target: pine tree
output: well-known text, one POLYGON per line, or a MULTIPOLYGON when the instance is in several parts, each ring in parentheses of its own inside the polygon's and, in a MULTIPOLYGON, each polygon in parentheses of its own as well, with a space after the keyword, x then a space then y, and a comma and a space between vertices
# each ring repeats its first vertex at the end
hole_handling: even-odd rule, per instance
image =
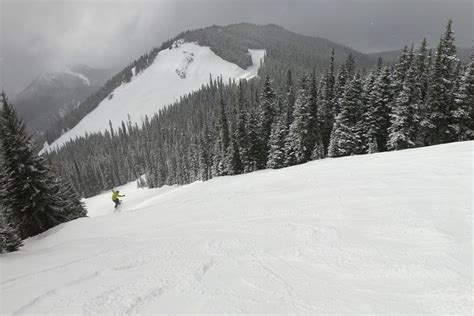
POLYGON ((263 149, 263 157, 261 157, 262 164, 265 165, 267 160, 268 150, 268 145, 271 132, 272 125, 277 111, 276 106, 276 99, 275 94, 271 86, 271 82, 269 76, 267 76, 264 82, 262 91, 260 99, 261 104, 260 109, 261 107, 260 122, 261 138, 263 149))
POLYGON ((242 80, 239 83, 239 90, 238 111, 236 121, 236 127, 234 132, 234 136, 240 155, 241 162, 243 166, 247 165, 248 155, 248 137, 246 127, 247 123, 246 108, 246 101, 244 95, 242 84, 242 80))
POLYGON ((389 106, 392 100, 392 94, 390 76, 390 71, 388 67, 383 67, 375 81, 368 96, 368 105, 366 121, 367 127, 367 135, 372 153, 377 148, 377 151, 383 151, 387 150, 388 130, 390 126, 390 108, 389 106), (375 142, 377 146, 373 142, 375 142))
POLYGON ((244 168, 245 172, 249 172, 265 168, 262 159, 264 149, 262 145, 262 141, 260 133, 259 122, 259 117, 256 110, 252 109, 248 114, 247 129, 247 136, 248 144, 247 159, 244 168))
MULTIPOLYGON (((349 82, 351 78, 348 73, 346 69, 345 65, 341 65, 338 74, 334 90, 333 116, 335 120, 335 118, 340 112, 340 108, 341 102, 345 92, 346 86, 349 82)), ((332 124, 330 127, 332 131, 332 124)))
POLYGON ((402 89, 402 86, 407 72, 410 67, 410 55, 407 48, 409 47, 405 46, 395 65, 395 69, 392 75, 391 81, 392 83, 392 90, 394 95, 398 95, 402 89))
POLYGON ((310 93, 309 81, 307 75, 303 74, 300 80, 300 87, 297 93, 294 112, 293 115, 294 119, 289 129, 289 132, 286 141, 285 150, 287 154, 287 165, 298 164, 306 162, 310 160, 314 144, 312 141, 313 137, 311 127, 311 123, 313 119, 311 114, 310 93))
POLYGON ((350 53, 346 59, 344 67, 347 73, 348 78, 353 78, 355 74, 355 61, 353 58, 352 53, 350 53))
POLYGON ((419 87, 416 83, 416 73, 417 75, 416 65, 413 65, 409 70, 405 78, 401 91, 395 100, 393 112, 391 115, 391 125, 389 129, 389 133, 388 148, 392 150, 397 150, 415 147, 418 145, 417 138, 419 119, 419 109, 421 101, 421 95, 419 87))
POLYGON ((22 241, 18 235, 17 229, 11 225, 7 223, 4 217, 3 212, 0 205, 0 254, 3 253, 12 252, 17 250, 23 245, 22 241))
POLYGON ((460 82, 460 86, 458 91, 455 95, 455 99, 454 106, 451 112, 450 122, 450 126, 457 140, 461 141, 464 140, 470 140, 474 139, 474 54, 471 54, 470 62, 460 82))
POLYGON ((280 168, 285 167, 285 140, 287 135, 286 120, 281 119, 272 125, 272 132, 270 137, 269 148, 269 152, 267 164, 267 168, 277 169, 280 168))
MULTIPOLYGON (((2 204, 4 200, 0 198, 0 254, 3 253, 15 251, 22 246, 22 242, 19 236, 17 227, 11 225, 6 222, 4 208, 2 204)), ((3 183, 3 179, 6 179, 3 168, 0 168, 0 197, 7 196, 4 192, 3 183)), ((0 142, 0 166, 4 165, 3 164, 3 160, 1 155, 2 151, 2 142, 0 142)))
MULTIPOLYGON (((335 117, 338 111, 335 104, 336 103, 335 96, 335 84, 334 61, 334 50, 333 48, 331 58, 331 62, 328 70, 326 70, 324 75, 321 81, 321 85, 319 96, 319 109, 318 118, 322 144, 324 152, 329 145, 330 136, 332 128, 334 124, 335 117)), ((339 86, 342 87, 345 85, 345 72, 340 79, 339 86)))
POLYGON ((423 128, 422 135, 424 142, 428 145, 443 143, 455 140, 456 136, 449 127, 450 112, 454 104, 454 97, 452 93, 455 81, 455 68, 457 63, 456 50, 454 43, 454 36, 451 27, 453 22, 449 21, 444 34, 441 38, 440 42, 438 46, 433 67, 431 83, 427 93, 426 102, 424 106, 424 116, 421 124, 423 128))
POLYGON ((287 90, 285 103, 286 105, 287 120, 286 121, 287 128, 290 128, 289 127, 293 121, 293 115, 295 100, 295 94, 291 69, 289 69, 287 73, 287 84, 286 88, 287 90))
POLYGON ((1 116, 0 140, 2 144, 2 150, 4 174, 2 181, 1 200, 3 200, 3 205, 7 222, 11 225, 17 227, 20 237, 24 238, 38 234, 56 225, 85 215, 85 211, 75 195, 68 195, 68 188, 62 187, 43 158, 34 155, 30 137, 26 134, 24 126, 9 103, 4 93, 2 93, 2 101, 3 105, 1 116))
POLYGON ((225 104, 224 99, 221 92, 220 101, 219 123, 220 140, 221 138, 222 146, 222 150, 224 153, 227 149, 229 145, 230 141, 229 128, 226 111, 225 108, 225 104))
POLYGON ((343 97, 341 101, 341 111, 337 117, 334 125, 328 150, 328 155, 331 157, 335 157, 359 154, 363 152, 362 142, 363 132, 362 121, 363 123, 363 113, 362 82, 359 74, 356 74, 354 78, 347 86, 343 97))
POLYGON ((321 120, 319 119, 320 113, 319 101, 318 94, 316 73, 314 69, 312 74, 311 79, 309 90, 310 121, 309 122, 310 138, 308 141, 308 145, 311 149, 310 159, 319 159, 323 158, 325 153, 324 146, 322 138, 322 133, 320 124, 321 120))
MULTIPOLYGON (((243 167, 240 154, 238 145, 236 139, 232 136, 231 139, 229 146, 227 149, 226 156, 226 174, 230 175, 234 175, 241 174, 243 171, 243 167)), ((231 133, 231 135, 234 135, 234 133, 231 133)))
POLYGON ((426 38, 424 38, 420 45, 416 54, 415 61, 417 72, 417 77, 416 81, 420 91, 421 100, 425 101, 429 83, 429 70, 428 66, 429 66, 428 46, 426 38))

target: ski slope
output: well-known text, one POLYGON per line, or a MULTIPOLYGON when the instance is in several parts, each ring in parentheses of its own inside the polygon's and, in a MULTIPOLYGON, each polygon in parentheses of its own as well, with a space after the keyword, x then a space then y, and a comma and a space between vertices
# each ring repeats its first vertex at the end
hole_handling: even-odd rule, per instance
POLYGON ((65 133, 50 145, 46 144, 41 152, 60 147, 69 140, 95 132, 103 131, 109 128, 109 119, 115 127, 119 127, 122 121, 127 122, 129 117, 131 121, 141 123, 145 116, 151 116, 167 105, 179 100, 179 97, 197 90, 209 82, 211 74, 214 79, 221 75, 225 83, 230 79, 248 79, 257 76, 260 62, 264 58, 265 50, 248 50, 254 64, 245 70, 238 66, 225 60, 213 53, 209 47, 204 47, 197 44, 177 41, 170 48, 159 52, 152 65, 140 73, 133 76, 131 82, 119 86, 92 111, 87 115, 73 128, 65 133))
POLYGON ((21 251, 1 256, 1 314, 74 314, 113 315, 163 313, 214 313, 383 314, 472 315, 472 252, 473 141, 403 151, 317 161, 285 169, 260 171, 245 175, 217 178, 210 181, 150 190, 137 188, 134 183, 123 186, 120 191, 126 196, 120 210, 114 214, 109 192, 86 200, 90 217, 66 223, 27 241, 21 251))

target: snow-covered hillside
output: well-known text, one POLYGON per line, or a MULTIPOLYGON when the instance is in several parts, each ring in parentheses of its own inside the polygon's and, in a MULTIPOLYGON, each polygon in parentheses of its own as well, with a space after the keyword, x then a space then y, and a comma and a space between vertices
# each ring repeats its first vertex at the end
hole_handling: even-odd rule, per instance
POLYGON ((91 217, 64 224, 27 241, 25 246, 18 252, 1 256, 1 313, 114 314, 203 312, 208 313, 285 313, 430 314, 472 314, 472 251, 473 141, 403 151, 317 161, 281 170, 266 170, 238 176, 216 178, 210 181, 151 190, 137 189, 134 183, 124 186, 121 191, 126 195, 120 212, 113 213, 109 192, 86 201, 91 217))
POLYGON ((251 67, 244 69, 223 59, 212 52, 209 47, 203 47, 193 43, 185 43, 179 40, 169 49, 159 52, 152 65, 142 72, 133 77, 130 83, 124 84, 119 87, 99 104, 97 108, 90 113, 73 128, 64 134, 49 147, 60 146, 69 140, 85 134, 104 130, 109 128, 109 119, 115 127, 123 121, 127 121, 129 115, 132 122, 141 122, 146 115, 151 116, 165 106, 179 100, 179 97, 186 94, 199 89, 203 84, 207 84, 211 75, 215 78, 221 75, 225 83, 231 78, 240 79, 248 79, 257 75, 260 62, 265 55, 265 50, 249 50, 253 63, 251 67))

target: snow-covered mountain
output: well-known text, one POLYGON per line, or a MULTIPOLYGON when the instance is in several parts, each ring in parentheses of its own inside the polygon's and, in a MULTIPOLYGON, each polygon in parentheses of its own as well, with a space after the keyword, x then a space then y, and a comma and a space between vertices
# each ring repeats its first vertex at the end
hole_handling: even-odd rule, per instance
MULTIPOLYGON (((206 182, 148 190, 137 188, 134 182, 121 188, 124 203, 115 214, 109 192, 86 200, 90 216, 61 225, 28 240, 19 251, 1 256, 1 314, 116 314, 197 313, 378 314, 472 315, 472 215, 473 141, 386 153, 321 160, 279 170, 266 170, 238 176, 219 177, 206 182)), ((193 47, 196 58, 202 48, 193 47)))
POLYGON ((151 66, 138 73, 132 68, 133 75, 130 81, 119 86, 109 95, 91 112, 80 121, 75 127, 68 131, 48 147, 60 146, 69 140, 79 136, 83 136, 87 133, 99 132, 109 128, 109 121, 115 126, 119 126, 120 122, 129 120, 139 123, 147 116, 151 116, 167 105, 179 100, 179 97, 197 90, 209 82, 211 76, 215 78, 221 76, 225 83, 230 79, 247 79, 257 76, 259 66, 264 57, 265 50, 248 50, 252 60, 252 65, 245 70, 240 67, 219 57, 208 47, 204 47, 194 43, 189 43, 182 41, 176 41, 170 48, 159 52, 151 66))
POLYGON ((109 69, 96 69, 83 65, 75 65, 56 72, 45 72, 38 76, 26 89, 21 92, 12 100, 15 108, 28 127, 32 131, 43 131, 60 118, 71 109, 76 107, 90 95, 106 82, 107 79, 112 75, 114 71, 109 69))
POLYGON ((265 74, 271 74, 278 80, 285 80, 286 69, 291 68, 296 73, 315 68, 324 69, 330 63, 331 53, 334 48, 336 62, 342 62, 350 53, 362 68, 375 64, 376 58, 370 57, 346 47, 322 38, 309 37, 290 32, 276 25, 259 25, 242 23, 226 26, 214 26, 182 33, 131 63, 113 77, 99 90, 59 122, 48 129, 46 139, 54 148, 72 138, 92 132, 102 131, 109 128, 109 119, 116 127, 122 120, 127 121, 129 114, 133 122, 141 123, 144 115, 151 116, 167 105, 179 100, 181 96, 195 90, 208 83, 210 74, 215 78, 222 75, 225 83, 230 78, 250 78, 256 76, 264 54, 266 58, 260 71, 265 74))

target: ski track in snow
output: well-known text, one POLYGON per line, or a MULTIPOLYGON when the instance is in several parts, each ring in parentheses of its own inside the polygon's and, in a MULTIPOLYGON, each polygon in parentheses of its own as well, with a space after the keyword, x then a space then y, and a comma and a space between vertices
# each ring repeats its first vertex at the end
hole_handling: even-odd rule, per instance
POLYGON ((109 192, 85 200, 91 217, 66 223, 28 240, 20 251, 0 256, 1 264, 0 314, 46 314, 125 315, 159 313, 192 313, 379 314, 447 314, 470 315, 472 311, 472 214, 473 141, 405 151, 323 160, 280 170, 265 170, 240 176, 224 177, 183 186, 170 186, 152 190, 138 189, 133 182, 119 188, 126 196, 120 211, 114 212, 109 192))

